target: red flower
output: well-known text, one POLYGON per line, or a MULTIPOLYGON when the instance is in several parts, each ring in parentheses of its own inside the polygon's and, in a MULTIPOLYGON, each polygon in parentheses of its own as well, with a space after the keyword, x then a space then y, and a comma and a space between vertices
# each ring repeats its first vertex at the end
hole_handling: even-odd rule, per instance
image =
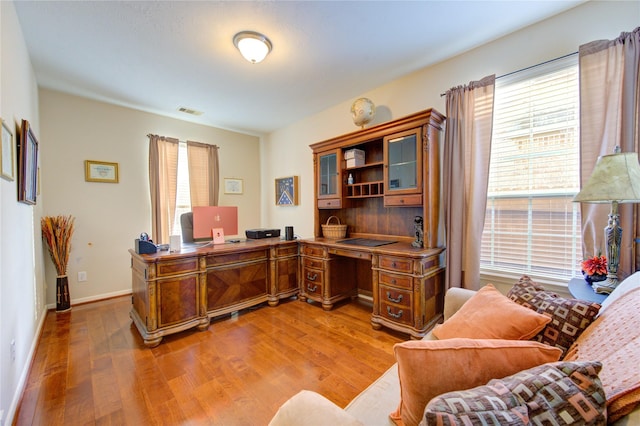
POLYGON ((588 276, 599 275, 607 275, 607 261, 606 256, 595 256, 582 261, 581 264, 582 269, 588 276))

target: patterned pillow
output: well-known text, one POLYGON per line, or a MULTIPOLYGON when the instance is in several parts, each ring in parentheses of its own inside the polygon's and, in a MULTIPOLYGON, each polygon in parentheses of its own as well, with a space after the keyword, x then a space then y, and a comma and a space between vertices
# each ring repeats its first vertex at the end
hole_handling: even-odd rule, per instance
POLYGON ((455 425, 492 425, 563 424, 598 425, 606 425, 606 398, 598 374, 602 366, 599 362, 558 362, 541 365, 501 379, 493 379, 485 385, 463 391, 449 392, 433 398, 426 407, 422 424, 455 425))
POLYGON ((563 352, 563 357, 574 342, 595 318, 599 311, 600 307, 598 303, 575 299, 569 299, 561 297, 555 293, 547 291, 540 285, 532 281, 529 276, 523 275, 507 294, 507 297, 519 304, 542 314, 549 316, 552 320, 532 339, 534 340, 560 348, 563 352))

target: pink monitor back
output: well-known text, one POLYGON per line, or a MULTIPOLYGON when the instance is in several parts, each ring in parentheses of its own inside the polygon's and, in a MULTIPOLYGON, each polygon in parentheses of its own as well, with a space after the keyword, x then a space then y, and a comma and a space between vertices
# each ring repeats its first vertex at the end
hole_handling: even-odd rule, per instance
POLYGON ((192 206, 193 220, 193 239, 212 239, 211 228, 223 228, 225 237, 238 234, 238 215, 236 206, 192 206))

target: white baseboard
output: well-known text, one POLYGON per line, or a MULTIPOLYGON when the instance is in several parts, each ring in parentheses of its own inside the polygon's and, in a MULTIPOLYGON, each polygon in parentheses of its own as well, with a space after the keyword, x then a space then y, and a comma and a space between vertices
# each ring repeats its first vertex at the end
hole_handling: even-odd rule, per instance
POLYGON ((20 376, 11 404, 6 414, 6 419, 3 425, 10 426, 13 422, 16 411, 22 397, 33 360, 39 341, 46 316, 49 307, 45 306, 42 311, 40 317, 29 351, 28 355, 20 376))
MULTIPOLYGON (((115 292, 102 294, 88 297, 84 298, 72 299, 71 302, 71 306, 81 304, 102 300, 126 295, 129 295, 133 292, 130 290, 122 290, 115 292)), ((56 309, 56 304, 48 304, 46 309, 56 309)))

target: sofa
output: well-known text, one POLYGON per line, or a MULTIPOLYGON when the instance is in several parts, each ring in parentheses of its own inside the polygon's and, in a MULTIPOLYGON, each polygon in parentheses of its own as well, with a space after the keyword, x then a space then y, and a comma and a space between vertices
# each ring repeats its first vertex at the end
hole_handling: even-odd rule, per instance
MULTIPOLYGON (((456 288, 449 289, 445 294, 444 321, 420 341, 404 342, 393 346, 397 362, 373 383, 356 397, 343 409, 319 394, 306 389, 293 396, 281 406, 271 421, 269 426, 298 425, 408 425, 418 421, 423 424, 465 424, 448 414, 446 420, 427 421, 431 405, 447 405, 449 395, 460 398, 474 392, 499 389, 494 381, 461 385, 456 382, 458 376, 466 377, 488 369, 483 360, 493 357, 496 344, 537 345, 527 349, 516 348, 516 350, 556 352, 543 354, 540 358, 527 362, 543 364, 518 371, 519 366, 513 365, 508 377, 489 377, 493 379, 510 380, 545 367, 564 368, 569 364, 577 367, 583 374, 573 374, 582 377, 591 375, 590 387, 594 393, 593 405, 601 404, 600 416, 589 421, 579 420, 574 424, 613 424, 617 426, 640 425, 640 312, 640 271, 626 278, 600 305, 563 298, 545 290, 524 275, 505 296, 484 287, 478 291, 456 288), (547 330, 556 320, 552 317, 541 330, 536 324, 536 333, 509 330, 508 339, 500 340, 489 334, 489 340, 483 332, 501 323, 516 324, 521 316, 529 316, 533 313, 553 317, 546 312, 555 303, 561 316, 567 313, 566 305, 585 313, 595 306, 593 318, 582 319, 584 329, 576 332, 573 327, 562 323, 556 325, 556 332, 559 328, 568 329, 577 336, 559 348, 552 347, 543 335, 556 339, 558 333, 547 330), (462 365, 455 362, 458 352, 445 352, 445 358, 433 358, 433 353, 444 350, 440 346, 450 344, 483 345, 487 342, 490 347, 474 353, 462 365), (409 420, 400 415, 406 412, 405 399, 409 399, 412 392, 424 397, 414 408, 421 418, 409 420), (474 316, 489 307, 493 312, 500 311, 504 316, 490 321, 474 316), (412 351, 420 353, 409 368, 404 354, 412 351), (489 294, 496 300, 477 300, 481 292, 489 294), (440 392, 443 388, 447 390, 433 399, 429 392, 440 392), (530 301, 537 298, 543 302, 536 308, 530 301), (428 388, 409 389, 410 386, 427 384, 428 388), (526 308, 529 312, 509 310, 526 308), (465 389, 449 389, 460 385, 465 389), (556 359, 545 362, 549 356, 556 359)), ((530 422, 525 408, 523 418, 510 424, 526 424, 530 422)), ((511 362, 500 359, 496 364, 503 366, 511 362)), ((494 419, 492 424, 504 424, 501 420, 494 419)), ((489 375, 508 375, 489 371, 489 375)), ((535 373, 533 379, 547 375, 535 373)), ((521 356, 516 353, 515 358, 529 358, 521 356)), ((487 379, 479 376, 475 381, 487 379)), ((550 412, 549 406, 542 411, 550 412)), ((588 387, 582 383, 578 387, 588 387)))

